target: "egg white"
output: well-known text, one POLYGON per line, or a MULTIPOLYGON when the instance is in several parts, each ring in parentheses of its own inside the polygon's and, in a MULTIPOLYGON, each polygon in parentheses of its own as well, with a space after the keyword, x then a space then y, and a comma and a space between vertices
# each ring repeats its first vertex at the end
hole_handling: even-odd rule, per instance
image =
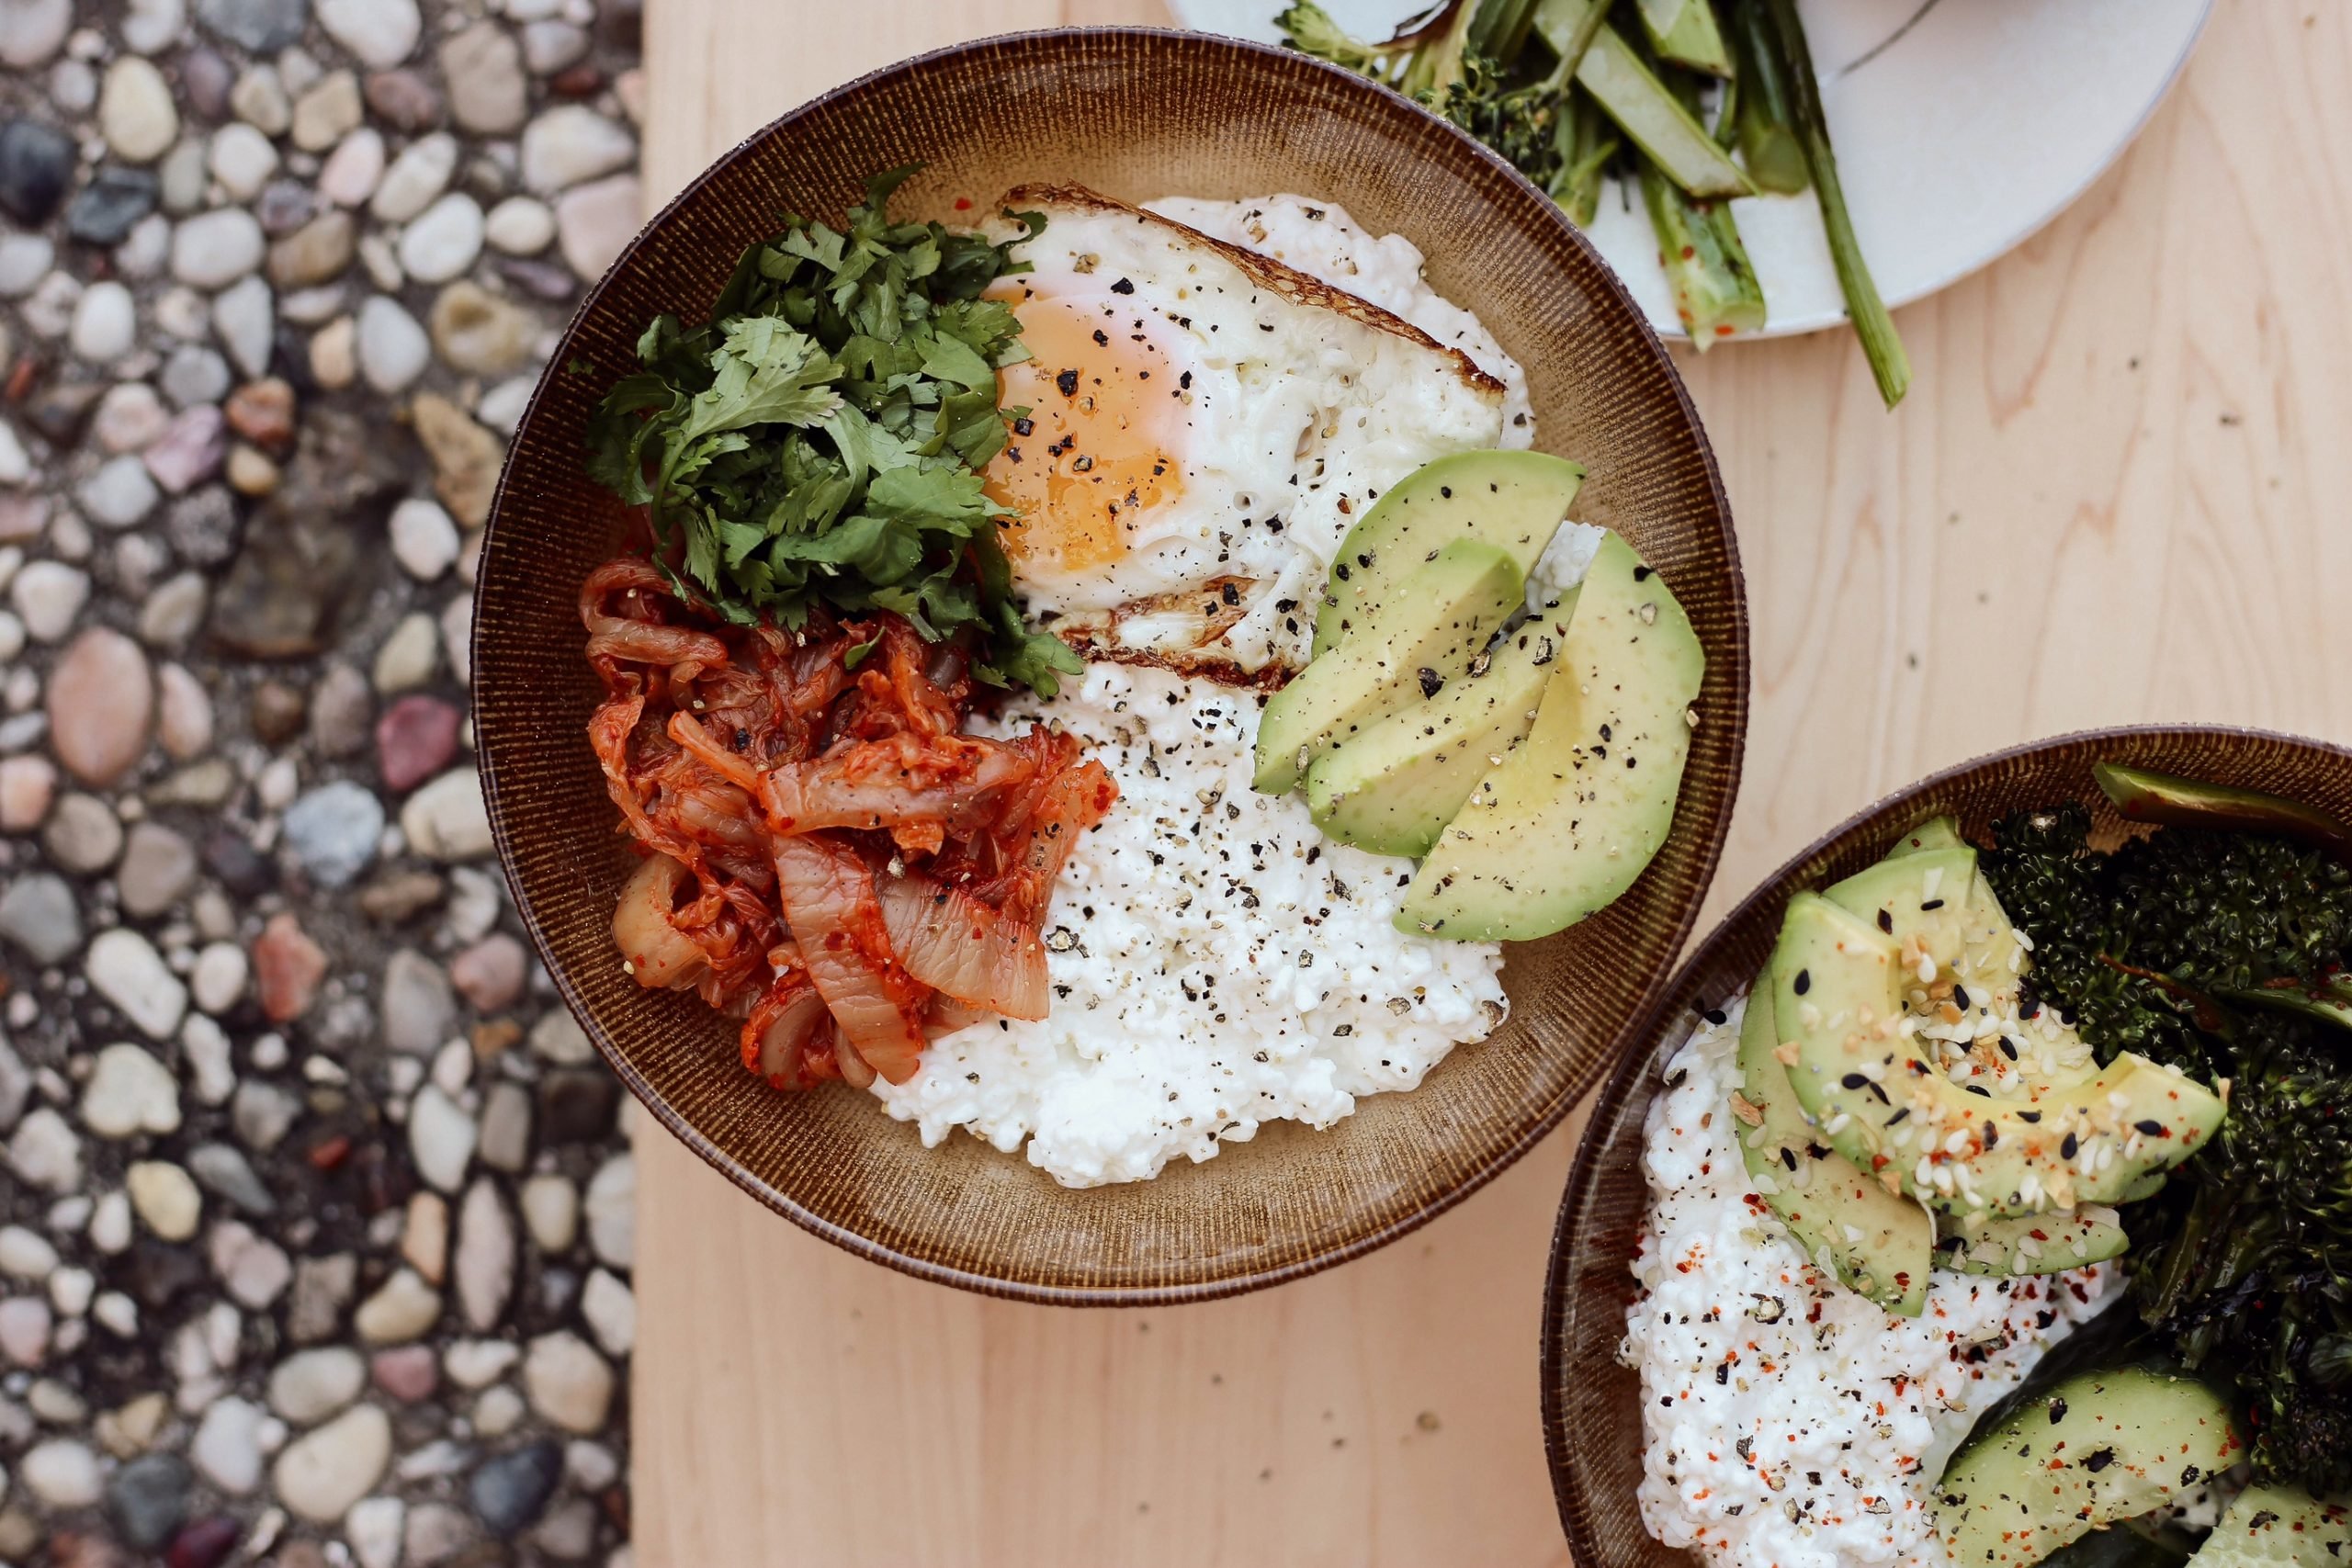
MULTIPOLYGON (((1123 548, 1108 558, 1059 561, 1048 550, 1015 551, 1018 585, 1033 614, 1083 646, 1114 656, 1144 654, 1182 667, 1303 668, 1311 637, 1312 605, 1344 533, 1381 491, 1438 456, 1532 439, 1525 418, 1513 419, 1503 383, 1398 317, 1274 260, 1213 239, 1169 218, 1066 186, 1012 192, 1005 205, 1045 214, 1046 229, 1020 250, 1033 270, 1013 279, 1016 305, 1039 300, 1099 318, 1095 355, 1037 368, 1062 378, 1035 395, 1136 399, 1131 435, 1155 434, 1175 476, 1166 495, 1113 498, 1123 548)), ((1016 436, 1007 460, 1051 460, 1016 436)))

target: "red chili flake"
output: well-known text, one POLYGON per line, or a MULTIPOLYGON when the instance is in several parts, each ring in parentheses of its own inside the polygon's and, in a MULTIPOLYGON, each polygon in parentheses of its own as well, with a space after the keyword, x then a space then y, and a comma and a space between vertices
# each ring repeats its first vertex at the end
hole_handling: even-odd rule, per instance
POLYGON ((954 206, 956 210, 962 211, 970 209, 973 205, 972 201, 967 197, 959 197, 956 199, 954 206))
POLYGON ((320 1171, 330 1171, 337 1168, 349 1155, 352 1145, 349 1135, 336 1134, 313 1146, 308 1154, 309 1162, 320 1171))

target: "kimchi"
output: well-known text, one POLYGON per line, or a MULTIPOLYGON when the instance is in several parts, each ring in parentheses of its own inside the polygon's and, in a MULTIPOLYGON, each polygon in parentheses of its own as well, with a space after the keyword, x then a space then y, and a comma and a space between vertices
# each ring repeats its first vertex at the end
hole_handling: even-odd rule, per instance
POLYGON ((1102 819, 1118 797, 1114 782, 1071 738, 1038 725, 1008 740, 966 731, 977 694, 965 649, 955 641, 927 642, 904 617, 882 610, 853 616, 812 609, 800 628, 729 623, 689 598, 650 559, 623 556, 592 572, 580 593, 588 659, 605 690, 588 733, 625 830, 645 860, 623 886, 612 927, 625 969, 645 987, 689 991, 739 1024, 743 1065, 779 1090, 829 1080, 906 1082, 930 1037, 989 1017, 1043 1018, 1051 997, 1041 929, 1054 882, 1077 836, 1102 819))

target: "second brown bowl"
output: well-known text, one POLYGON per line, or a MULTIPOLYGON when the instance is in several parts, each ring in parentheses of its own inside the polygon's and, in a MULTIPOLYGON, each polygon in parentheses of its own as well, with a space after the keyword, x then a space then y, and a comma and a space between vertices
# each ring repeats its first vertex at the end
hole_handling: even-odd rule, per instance
POLYGON ((1702 1012, 1744 991, 1771 952, 1789 897, 1856 873, 1882 857, 1900 834, 1928 818, 1948 813, 1978 842, 1995 820, 2020 809, 2079 801, 2094 808, 2094 841, 2111 846, 2126 830, 2090 775, 2094 762, 2111 761, 2282 795, 2352 818, 2352 751, 2316 740, 2233 728, 2160 725, 2075 733, 2006 750, 1936 773, 1852 817, 1775 872, 1703 941, 1636 1029, 1600 1092, 1577 1154, 1555 1229, 1542 1337, 1542 1394, 1546 1444, 1561 1519, 1578 1568, 1695 1568, 1698 1560, 1647 1535, 1635 1499, 1644 1471, 1639 1379, 1616 1360, 1634 1284, 1630 1265, 1649 1200, 1641 1165, 1645 1119, 1664 1063, 1693 1032, 1702 1012))
POLYGON ((760 1201, 853 1251, 934 1280, 1044 1302, 1144 1303, 1217 1295, 1295 1277, 1379 1247, 1458 1201, 1525 1152, 1570 1109, 1664 981, 1714 869, 1736 785, 1747 688, 1746 617, 1727 509, 1699 423, 1660 345, 1620 286, 1553 203, 1468 139, 1395 94, 1304 56, 1201 35, 1095 28, 989 39, 889 68, 785 117, 725 157, 653 220, 588 299, 557 350, 513 446, 481 567, 474 653, 476 719, 492 823, 521 911, 564 996, 616 1071, 666 1128, 760 1201), (1415 1092, 1377 1096, 1328 1133, 1280 1124, 1201 1165, 1173 1167, 1153 1182, 1077 1192, 963 1134, 931 1151, 869 1098, 841 1089, 779 1097, 742 1071, 729 1025, 690 998, 641 990, 622 973, 608 932, 616 892, 630 863, 582 730, 597 698, 575 606, 580 581, 621 536, 617 507, 582 473, 584 421, 654 313, 706 310, 747 244, 771 235, 786 211, 837 219, 873 172, 923 164, 893 211, 949 220, 1024 180, 1076 181, 1125 200, 1296 192, 1341 203, 1375 232, 1401 232, 1424 249, 1434 286, 1480 316, 1529 372, 1541 446, 1589 466, 1578 517, 1619 528, 1660 571, 1688 608, 1708 659, 1698 733, 1665 852, 1623 900, 1585 925, 1509 955, 1510 1022, 1488 1042, 1459 1050, 1415 1092))

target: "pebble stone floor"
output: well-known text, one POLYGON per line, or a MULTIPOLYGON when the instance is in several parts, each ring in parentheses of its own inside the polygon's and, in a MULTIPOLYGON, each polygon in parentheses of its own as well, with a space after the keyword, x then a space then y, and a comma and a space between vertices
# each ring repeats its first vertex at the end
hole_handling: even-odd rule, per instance
POLYGON ((0 0, 0 1566, 628 1565, 625 1380, 634 1331, 628 1108, 525 945, 495 866, 466 721, 470 582, 503 449, 563 320, 636 227, 639 16, 630 0, 0 0))

